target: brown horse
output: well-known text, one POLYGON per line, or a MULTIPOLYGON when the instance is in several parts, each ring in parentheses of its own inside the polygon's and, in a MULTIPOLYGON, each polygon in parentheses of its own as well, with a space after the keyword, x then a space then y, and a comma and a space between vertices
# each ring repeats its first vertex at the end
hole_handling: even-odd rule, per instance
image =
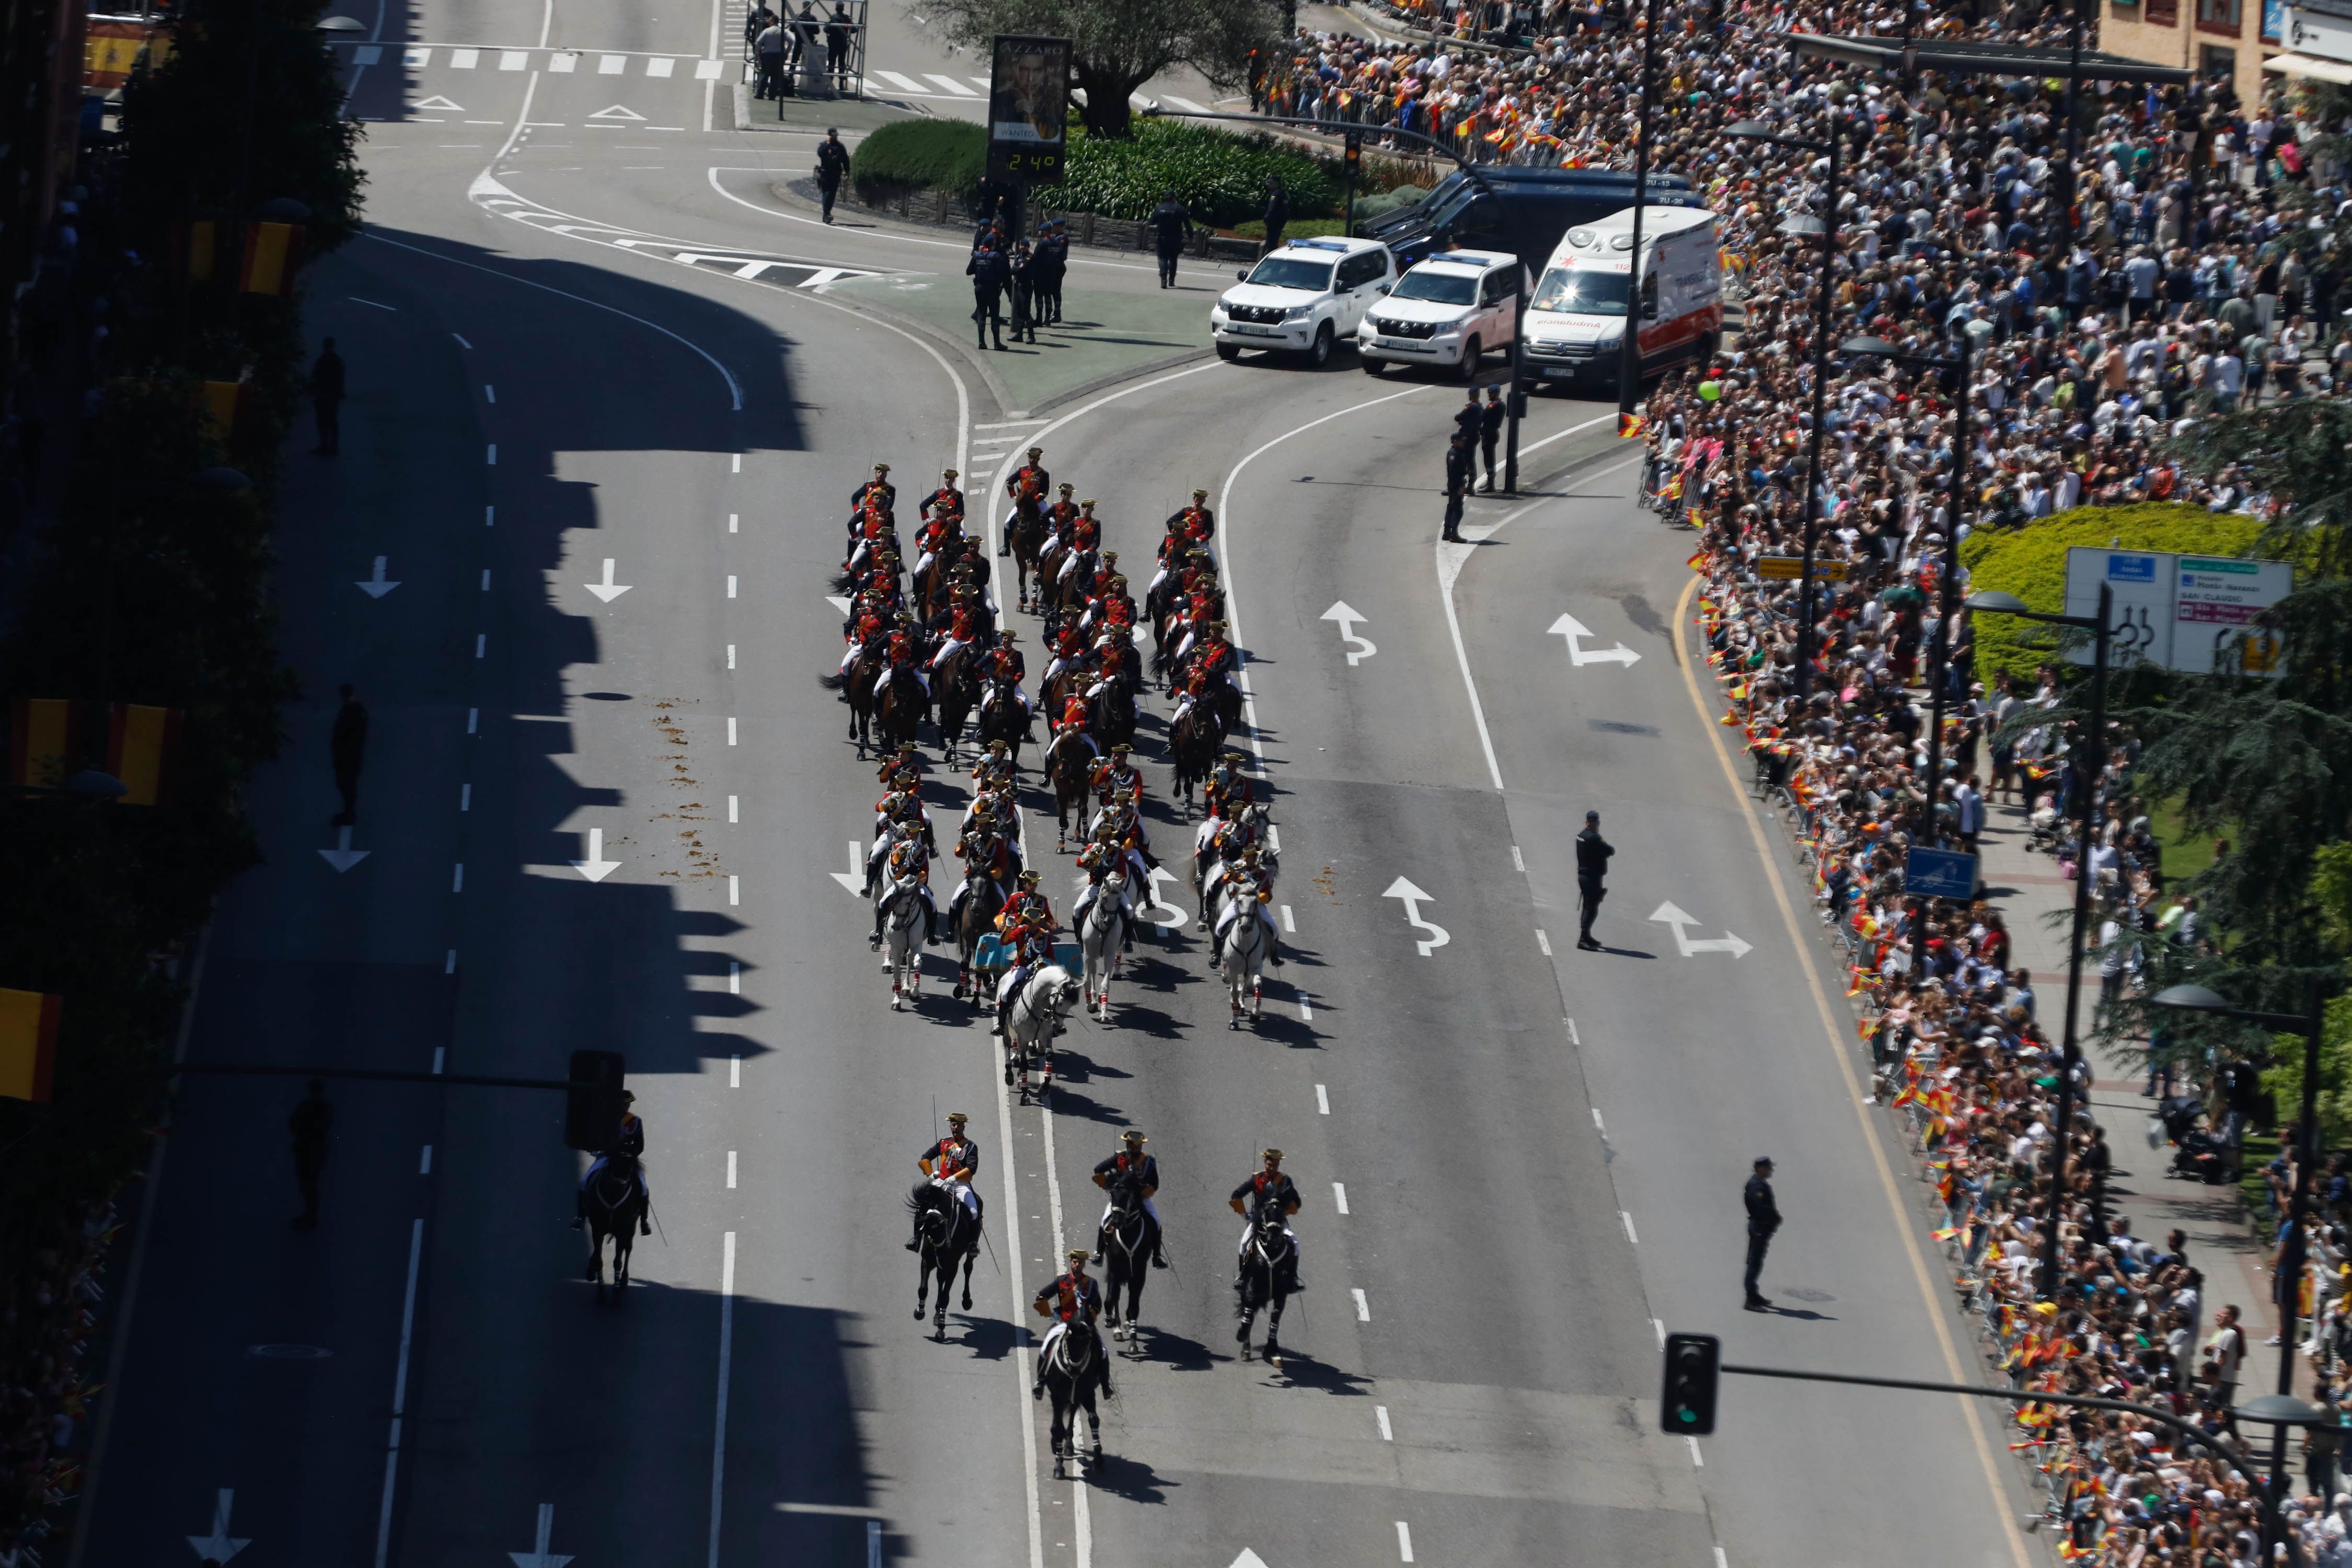
POLYGON ((970 649, 960 647, 931 672, 934 700, 938 707, 937 720, 947 764, 956 763, 958 747, 967 718, 979 697, 979 683, 970 667, 970 649))
MULTIPOLYGON (((895 751, 898 746, 915 742, 920 723, 931 706, 919 682, 909 675, 885 677, 876 687, 873 703, 873 725, 876 748, 886 755, 895 751)), ((861 740, 860 759, 865 756, 861 740)))
POLYGON ((845 690, 851 712, 847 733, 856 743, 859 761, 866 757, 877 679, 884 666, 881 658, 870 650, 860 653, 845 672, 828 673, 819 677, 820 685, 829 690, 845 690))
POLYGON ((1080 832, 1085 830, 1087 795, 1096 755, 1082 729, 1072 727, 1059 731, 1044 754, 1043 764, 1052 784, 1057 812, 1057 853, 1065 853, 1073 811, 1076 813, 1080 832))
MULTIPOLYGON (((1008 526, 1007 543, 1015 563, 1018 588, 1017 607, 1025 610, 1031 608, 1030 577, 1038 571, 1039 552, 1047 531, 1042 507, 1034 499, 1024 498, 1016 502, 1008 526)), ((1040 599, 1045 579, 1039 577, 1040 599)))
POLYGON ((1196 784, 1206 779, 1213 769, 1228 731, 1215 702, 1200 701, 1171 725, 1167 736, 1175 774, 1175 785, 1184 803, 1188 817, 1193 802, 1196 784))

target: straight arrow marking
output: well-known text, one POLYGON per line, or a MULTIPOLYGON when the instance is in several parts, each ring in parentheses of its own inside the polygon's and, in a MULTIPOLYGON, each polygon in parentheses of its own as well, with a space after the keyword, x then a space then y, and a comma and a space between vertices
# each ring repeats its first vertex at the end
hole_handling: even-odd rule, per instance
POLYGON ((186 1538, 199 1559, 207 1559, 217 1564, 226 1564, 250 1543, 249 1539, 233 1539, 228 1536, 234 1494, 233 1489, 224 1488, 217 1490, 215 1518, 209 1537, 191 1536, 186 1538))
POLYGON ((591 882, 600 882, 622 863, 617 860, 606 860, 603 855, 604 831, 600 828, 588 829, 589 844, 588 858, 584 860, 574 860, 571 863, 591 882))
POLYGON ((848 861, 851 868, 848 873, 834 872, 829 875, 846 890, 856 896, 863 896, 865 889, 864 862, 860 845, 856 840, 848 841, 848 861))
POLYGON ((339 827, 337 847, 331 850, 321 849, 317 852, 340 874, 347 871, 370 855, 371 851, 351 849, 352 829, 348 826, 339 827))
POLYGON ((603 583, 583 585, 607 604, 630 590, 630 585, 616 584, 614 581, 615 563, 613 558, 604 558, 603 563, 603 583))
POLYGON ((1642 657, 1621 643, 1608 649, 1587 650, 1581 646, 1580 639, 1595 635, 1568 614, 1563 613, 1548 629, 1547 635, 1559 635, 1565 637, 1573 666, 1579 668, 1594 663, 1615 662, 1628 667, 1642 657))
POLYGON ((552 1503, 540 1503, 538 1507, 534 1550, 530 1552, 511 1552, 508 1553, 517 1568, 562 1568, 574 1559, 572 1555, 552 1553, 549 1551, 551 1536, 553 1508, 552 1503))
POLYGON ((1403 906, 1408 924, 1429 933, 1428 938, 1416 941, 1420 955, 1428 957, 1434 949, 1450 943, 1450 933, 1445 929, 1422 917, 1419 907, 1422 902, 1434 902, 1433 898, 1401 876, 1384 890, 1383 897, 1399 899, 1403 906))
POLYGON ((1654 922, 1668 924, 1673 931, 1681 955, 1686 957, 1705 952, 1730 952, 1737 961, 1751 950, 1753 946, 1728 931, 1722 938, 1693 940, 1687 933, 1686 927, 1697 923, 1696 919, 1669 901, 1662 904, 1649 919, 1654 922))
POLYGON ((1368 639, 1358 635, 1353 628, 1357 623, 1367 621, 1366 617, 1342 601, 1337 601, 1319 619, 1337 623, 1342 640, 1354 646, 1347 652, 1347 661, 1351 668, 1377 652, 1377 647, 1368 639))
POLYGON ((374 556, 373 575, 370 580, 356 582, 355 585, 374 599, 380 599, 401 584, 398 581, 386 581, 387 556, 374 556))

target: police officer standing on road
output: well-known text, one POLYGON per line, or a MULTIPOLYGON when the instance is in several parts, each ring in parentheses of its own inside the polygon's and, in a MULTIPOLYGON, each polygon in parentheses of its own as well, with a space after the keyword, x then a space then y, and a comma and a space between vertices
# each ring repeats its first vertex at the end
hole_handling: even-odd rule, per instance
POLYGON ((1160 268, 1160 286, 1164 289, 1175 286, 1179 254, 1189 231, 1189 212, 1172 190, 1163 191, 1163 200, 1152 212, 1149 221, 1153 230, 1160 268))
POLYGON ((840 141, 837 128, 829 128, 816 153, 815 175, 823 199, 823 219, 829 224, 833 222, 834 207, 842 181, 849 168, 850 159, 846 148, 840 141))
POLYGON ((1506 413, 1500 386, 1488 386, 1487 403, 1481 408, 1478 433, 1486 476, 1481 490, 1491 494, 1496 489, 1497 470, 1496 458, 1498 441, 1504 426, 1506 413))
POLYGON ((1459 528, 1465 507, 1464 498, 1475 477, 1475 458, 1469 432, 1458 428, 1450 442, 1446 457, 1445 507, 1442 541, 1464 542, 1459 528))
POLYGON ((1580 950, 1599 951, 1601 946, 1591 934, 1591 924, 1605 896, 1604 881, 1610 858, 1616 851, 1601 835, 1598 811, 1587 811, 1584 827, 1576 839, 1576 868, 1580 896, 1580 950))
POLYGON ((1003 350, 1002 308, 1003 291, 1012 280, 1009 263, 990 239, 984 238, 974 250, 966 270, 973 282, 975 303, 974 315, 978 349, 989 349, 991 332, 994 333, 994 349, 1003 350))
POLYGON ((1748 1218, 1748 1247, 1744 1279, 1745 1309, 1751 1311, 1768 1311, 1772 1304, 1759 1290, 1759 1278, 1771 1238, 1782 1222, 1769 1179, 1775 1167, 1769 1157, 1759 1157, 1754 1162, 1753 1173, 1745 1186, 1744 1197, 1748 1218))

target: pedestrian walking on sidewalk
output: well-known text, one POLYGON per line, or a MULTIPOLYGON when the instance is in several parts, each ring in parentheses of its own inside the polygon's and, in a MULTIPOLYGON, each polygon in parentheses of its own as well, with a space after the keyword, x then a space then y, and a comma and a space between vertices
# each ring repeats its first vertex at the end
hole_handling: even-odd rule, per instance
POLYGON ((347 683, 340 688, 341 702, 335 718, 331 737, 331 759, 336 784, 342 800, 342 811, 330 821, 332 826, 344 827, 355 825, 358 784, 365 750, 369 721, 367 710, 356 699, 353 686, 347 683))
POLYGON ((324 1094, 322 1079, 311 1079, 307 1097, 299 1103, 289 1117, 289 1129, 297 1179, 305 1205, 304 1213, 293 1221, 296 1229, 315 1230, 319 1218, 320 1180, 327 1156, 333 1110, 324 1094))
POLYGON ((1769 1310, 1772 1303, 1759 1290, 1759 1276, 1769 1244, 1782 1221, 1769 1179, 1775 1167, 1769 1157, 1759 1157, 1753 1163, 1753 1173, 1745 1186, 1744 1198, 1748 1219, 1748 1245, 1744 1279, 1744 1309, 1752 1311, 1769 1310))
POLYGON ((828 128, 825 138, 817 147, 815 174, 821 193, 824 222, 832 224, 835 205, 842 182, 849 168, 850 159, 846 148, 840 141, 837 128, 828 128))
POLYGON ((315 414, 319 441, 313 455, 336 456, 339 452, 340 426, 340 404, 345 394, 345 363, 335 349, 335 339, 327 336, 310 374, 310 389, 315 414))
POLYGON ((1601 835, 1598 811, 1587 811, 1584 827, 1576 839, 1576 869, 1580 898, 1580 932, 1577 946, 1583 951, 1600 951, 1602 945, 1592 936, 1591 924, 1605 896, 1605 879, 1609 861, 1615 850, 1601 835))
POLYGON ((1465 510, 1465 498, 1475 479, 1475 459, 1470 435, 1458 429, 1450 441, 1446 458, 1445 506, 1441 539, 1446 542, 1464 542, 1459 528, 1465 510))

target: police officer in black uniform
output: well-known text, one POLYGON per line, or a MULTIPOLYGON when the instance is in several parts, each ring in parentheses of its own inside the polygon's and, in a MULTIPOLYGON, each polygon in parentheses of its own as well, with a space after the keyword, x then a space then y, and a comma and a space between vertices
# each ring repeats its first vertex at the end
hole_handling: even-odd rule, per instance
POLYGON ((1759 1157, 1754 1162, 1753 1173, 1745 1186, 1744 1197, 1748 1218, 1748 1247, 1744 1278, 1745 1309, 1753 1311, 1769 1311, 1772 1303, 1759 1291, 1759 1278, 1771 1238, 1783 1221, 1769 1180, 1775 1166, 1769 1157, 1759 1157))
POLYGON ((1580 949, 1593 951, 1602 947, 1591 935, 1591 923, 1605 895, 1604 880, 1609 861, 1616 850, 1601 836, 1598 811, 1587 811, 1584 827, 1576 838, 1576 868, 1580 895, 1580 949))
POLYGON ((1009 262, 989 239, 983 238, 972 254, 966 271, 973 282, 975 303, 974 317, 978 348, 985 350, 990 347, 989 336, 993 332, 995 350, 1003 350, 1002 307, 1004 290, 1012 281, 1009 262))
POLYGON ((823 217, 825 223, 832 224, 834 208, 841 184, 850 166, 849 152, 840 141, 837 128, 829 128, 816 153, 815 175, 822 197, 823 217))
POLYGON ((1488 386, 1487 401, 1480 410, 1478 437, 1486 473, 1485 483, 1480 487, 1484 492, 1492 493, 1496 487, 1497 476, 1497 446, 1505 424, 1506 408, 1502 400, 1502 389, 1498 386, 1488 386))
POLYGON ((1445 510, 1441 539, 1447 542, 1464 542, 1459 528, 1465 510, 1465 497, 1475 478, 1475 463, 1470 432, 1458 428, 1450 441, 1446 456, 1445 510))
POLYGON ((1163 192, 1163 200, 1151 213, 1149 221, 1153 230, 1160 270, 1160 286, 1164 289, 1176 285, 1178 258, 1189 229, 1189 212, 1172 190, 1163 192))
MULTIPOLYGON (((1143 1149, 1148 1138, 1139 1129, 1129 1128, 1123 1134, 1121 1150, 1094 1166, 1092 1178, 1095 1184, 1109 1192, 1115 1183, 1134 1182, 1146 1218, 1146 1228, 1152 1267, 1163 1268, 1169 1267, 1161 1250, 1162 1227, 1152 1201, 1160 1182, 1156 1159, 1143 1149)), ((1105 1226, 1099 1226, 1092 1262, 1101 1264, 1108 1234, 1106 1210, 1105 1226)))
POLYGON ((1042 324, 1059 324, 1063 319, 1062 292, 1068 264, 1069 240, 1065 219, 1051 219, 1038 239, 1034 252, 1038 265, 1039 304, 1035 314, 1042 324))

